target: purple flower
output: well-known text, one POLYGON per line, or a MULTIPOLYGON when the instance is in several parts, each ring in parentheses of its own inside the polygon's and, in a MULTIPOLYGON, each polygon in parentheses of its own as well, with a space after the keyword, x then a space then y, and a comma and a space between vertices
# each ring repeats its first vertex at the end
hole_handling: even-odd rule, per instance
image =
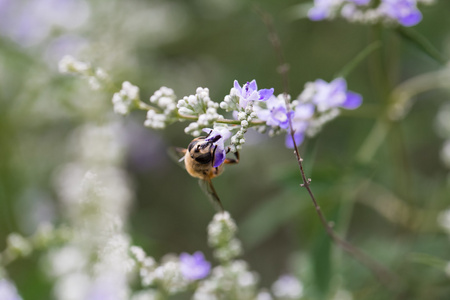
POLYGON ((0 31, 23 46, 33 46, 44 41, 53 34, 54 29, 63 30, 69 30, 78 28, 87 22, 90 12, 90 7, 86 1, 74 0, 46 0, 24 1, 9 1, 1 0, 0 7, 0 18, 3 14, 2 9, 7 8, 8 19, 0 21, 5 26, 0 26, 0 31), (24 4, 16 4, 22 2, 24 4))
POLYGON ((316 104, 317 108, 319 112, 323 112, 336 107, 342 107, 348 109, 355 109, 361 105, 362 101, 362 97, 358 94, 353 92, 347 91, 347 85, 345 79, 341 78, 337 78, 332 81, 328 83, 321 79, 315 80, 315 93, 312 99, 313 103, 316 104))
POLYGON ((388 16, 389 18, 397 20, 400 24, 407 27, 416 25, 421 21, 422 17, 421 12, 417 9, 416 4, 416 0, 383 0, 378 9, 381 14, 388 16))
POLYGON ((5 279, 0 279, 0 299, 5 300, 20 300, 22 299, 17 292, 16 287, 9 281, 5 279))
POLYGON ((205 260, 203 253, 198 251, 191 255, 187 253, 182 253, 179 258, 180 260, 180 266, 181 272, 184 278, 188 280, 196 280, 204 278, 209 274, 211 268, 211 264, 205 260))
MULTIPOLYGON (((305 132, 309 125, 310 120, 314 114, 314 105, 309 103, 301 103, 296 107, 294 112, 292 116, 292 128, 294 131, 294 137, 296 145, 300 145, 303 141, 305 132)), ((294 148, 294 144, 290 132, 290 128, 286 137, 285 143, 287 148, 294 148)))
POLYGON ((273 94, 274 90, 273 88, 269 89, 264 89, 258 90, 257 85, 255 80, 248 82, 241 87, 236 79, 234 82, 234 87, 240 99, 239 102, 240 107, 244 109, 246 108, 249 101, 265 101, 269 99, 273 94))
POLYGON ((229 139, 231 137, 231 133, 229 129, 227 128, 222 126, 218 126, 213 129, 208 128, 204 128, 203 131, 207 132, 208 134, 207 138, 205 139, 207 142, 211 142, 212 144, 216 146, 215 153, 214 163, 214 167, 217 167, 221 165, 225 159, 226 153, 224 145, 225 140, 229 139))
POLYGON ((336 9, 337 5, 335 0, 314 0, 314 7, 311 8, 308 12, 308 18, 313 21, 319 21, 325 19, 326 19, 332 16, 332 12, 336 9))
POLYGON ((261 109, 257 111, 258 118, 266 122, 267 125, 275 127, 277 126, 283 129, 289 128, 289 119, 288 115, 291 115, 292 111, 288 114, 286 107, 285 101, 274 96, 273 96, 267 100, 267 109, 261 109))

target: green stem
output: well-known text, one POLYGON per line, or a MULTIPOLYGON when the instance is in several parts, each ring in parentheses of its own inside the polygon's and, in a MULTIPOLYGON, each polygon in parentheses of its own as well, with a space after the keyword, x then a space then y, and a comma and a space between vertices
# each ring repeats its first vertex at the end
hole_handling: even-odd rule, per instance
MULTIPOLYGON (((356 161, 363 164, 369 163, 383 142, 389 131, 391 126, 389 121, 385 116, 385 108, 381 107, 381 115, 375 123, 371 131, 360 147, 356 155, 356 161)), ((379 105, 387 104, 388 95, 390 94, 389 72, 386 68, 386 59, 382 51, 377 51, 378 55, 374 55, 370 62, 370 72, 373 77, 373 81, 376 82, 376 97, 381 100, 379 105)), ((380 44, 383 39, 383 29, 380 25, 372 26, 371 38, 380 44)))
POLYGON ((382 44, 379 40, 374 42, 369 45, 364 49, 353 59, 347 64, 337 73, 336 73, 334 78, 341 77, 347 77, 350 73, 352 71, 365 59, 373 52, 379 48, 380 48, 382 44))
POLYGON ((391 127, 391 123, 384 118, 379 118, 369 134, 358 151, 356 155, 356 160, 362 164, 366 164, 371 161, 371 160, 380 146, 384 141, 391 127))
POLYGON ((443 65, 447 63, 448 58, 443 56, 425 37, 418 32, 410 28, 406 28, 401 26, 399 26, 396 31, 401 36, 413 44, 421 50, 431 58, 443 65))
MULTIPOLYGON (((220 120, 216 120, 215 123, 223 124, 236 125, 240 125, 241 123, 242 122, 238 120, 224 119, 218 119, 220 120)), ((197 121, 199 117, 195 116, 181 114, 178 114, 178 118, 183 120, 190 121, 197 121)), ((260 120, 255 120, 250 122, 249 123, 249 127, 260 126, 265 125, 265 122, 260 120)))
POLYGON ((149 105, 139 100, 140 101, 136 101, 136 105, 135 107, 140 110, 144 110, 146 111, 153 110, 158 112, 162 111, 160 109, 149 105))
POLYGON ((445 69, 441 70, 422 74, 407 80, 397 86, 392 92, 390 96, 390 106, 388 109, 388 117, 393 120, 398 120, 404 117, 411 105, 411 99, 415 96, 426 91, 437 88, 443 87, 447 87, 450 80, 450 69, 445 69))

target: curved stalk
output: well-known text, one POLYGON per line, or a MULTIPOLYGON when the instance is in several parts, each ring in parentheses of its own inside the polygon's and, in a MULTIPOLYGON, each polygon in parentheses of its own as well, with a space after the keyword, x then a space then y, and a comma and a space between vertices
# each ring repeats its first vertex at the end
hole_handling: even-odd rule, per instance
MULTIPOLYGON (((329 236, 335 244, 346 252, 352 257, 368 268, 372 272, 379 282, 393 290, 397 288, 399 280, 398 276, 349 242, 338 235, 327 220, 310 187, 311 179, 306 176, 303 165, 303 159, 300 154, 294 137, 295 131, 294 131, 291 118, 289 118, 289 122, 290 136, 294 145, 294 153, 299 167, 302 184, 299 185, 306 189, 313 204, 320 221, 329 236)), ((270 15, 257 8, 256 10, 269 31, 269 38, 277 55, 280 73, 282 77, 285 98, 287 110, 291 110, 288 94, 288 78, 286 64, 281 49, 281 44, 274 28, 270 15)))

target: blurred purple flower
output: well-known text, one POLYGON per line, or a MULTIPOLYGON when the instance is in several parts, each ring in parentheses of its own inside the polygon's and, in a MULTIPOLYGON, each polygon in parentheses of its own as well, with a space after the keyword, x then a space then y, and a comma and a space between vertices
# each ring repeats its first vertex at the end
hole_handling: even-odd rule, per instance
POLYGON ((204 128, 203 131, 207 132, 208 136, 205 140, 208 142, 210 142, 217 147, 215 151, 214 166, 215 167, 217 167, 221 165, 225 159, 226 153, 225 149, 224 142, 231 137, 232 134, 228 128, 222 126, 218 126, 213 129, 208 128, 204 128))
MULTIPOLYGON (((258 118, 266 122, 267 125, 275 127, 277 126, 283 129, 289 128, 289 119, 284 100, 278 98, 273 96, 267 100, 267 109, 262 109, 257 111, 258 118)), ((290 111, 289 115, 293 114, 290 111)))
POLYGON ((274 296, 278 299, 298 299, 302 297, 304 293, 304 289, 303 285, 295 276, 287 274, 280 276, 278 280, 272 285, 272 289, 274 296))
POLYGON ((336 0, 314 0, 314 5, 308 12, 308 18, 313 21, 319 21, 327 18, 331 16, 332 12, 336 7, 336 0))
POLYGON ((205 260, 203 253, 197 250, 192 256, 187 253, 182 253, 180 256, 180 266, 181 272, 184 278, 188 280, 196 280, 204 278, 209 274, 211 268, 211 264, 205 260))
POLYGON ((400 24, 407 27, 417 25, 422 19, 422 14, 417 8, 416 4, 416 0, 383 0, 378 9, 381 14, 386 15, 390 18, 397 20, 400 24))
POLYGON ((316 104, 317 108, 319 112, 323 112, 328 110, 332 108, 340 107, 348 109, 355 109, 361 105, 362 101, 362 97, 358 94, 353 92, 347 91, 347 85, 345 79, 341 78, 337 78, 329 83, 321 79, 315 80, 315 87, 316 91, 312 99, 314 104, 316 104))
POLYGON ((82 51, 87 48, 89 44, 87 40, 80 36, 72 34, 65 34, 55 38, 49 42, 46 50, 44 56, 49 65, 56 66, 59 61, 66 55, 71 55, 75 57, 79 56, 82 51))
POLYGON ((365 5, 369 4, 371 0, 314 0, 314 5, 308 12, 308 16, 310 20, 314 21, 318 21, 333 17, 342 6, 343 4, 352 3, 359 5, 365 5))
POLYGON ((237 95, 240 97, 240 102, 239 100, 240 107, 245 109, 249 101, 265 101, 269 99, 273 94, 274 90, 273 88, 269 89, 265 89, 257 90, 257 84, 255 80, 248 82, 241 87, 236 79, 234 82, 234 87, 237 91, 237 95))
POLYGON ((25 47, 35 45, 42 42, 52 35, 52 32, 55 28, 65 30, 70 30, 78 28, 87 22, 90 12, 90 8, 88 4, 85 0, 46 0, 22 1, 0 0, 0 32, 25 47))
POLYGON ((15 286, 9 281, 5 279, 0 279, 0 299, 3 300, 22 300, 17 291, 15 286))
MULTIPOLYGON (((296 107, 294 112, 292 116, 292 128, 294 131, 294 138, 297 146, 303 142, 305 132, 309 125, 310 120, 314 114, 314 110, 315 108, 313 104, 309 103, 301 103, 296 107)), ((290 133, 290 129, 288 129, 288 133, 286 137, 285 143, 287 148, 294 148, 294 144, 290 133)))

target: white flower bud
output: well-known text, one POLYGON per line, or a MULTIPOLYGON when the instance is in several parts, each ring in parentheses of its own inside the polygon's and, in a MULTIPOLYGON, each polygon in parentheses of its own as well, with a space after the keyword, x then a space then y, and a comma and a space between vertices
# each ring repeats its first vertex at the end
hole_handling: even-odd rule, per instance
POLYGON ((139 99, 139 89, 138 87, 131 84, 130 82, 126 81, 122 83, 122 89, 125 94, 128 98, 132 100, 135 99, 139 99))
POLYGON ((99 90, 101 87, 101 85, 99 81, 96 77, 90 76, 88 79, 88 83, 92 90, 99 90))
POLYGON ((282 275, 272 286, 272 290, 275 297, 283 299, 298 299, 303 296, 303 285, 298 279, 291 275, 282 275))
POLYGON ((30 242, 20 235, 16 233, 11 233, 13 234, 8 235, 7 240, 8 248, 14 253, 20 256, 27 256, 31 254, 32 250, 32 246, 30 242))
POLYGON ((191 95, 187 97, 187 103, 193 107, 194 107, 198 104, 197 97, 193 95, 191 95))
POLYGON ((238 113, 238 120, 245 120, 246 118, 246 114, 245 113, 241 111, 241 112, 238 113))

